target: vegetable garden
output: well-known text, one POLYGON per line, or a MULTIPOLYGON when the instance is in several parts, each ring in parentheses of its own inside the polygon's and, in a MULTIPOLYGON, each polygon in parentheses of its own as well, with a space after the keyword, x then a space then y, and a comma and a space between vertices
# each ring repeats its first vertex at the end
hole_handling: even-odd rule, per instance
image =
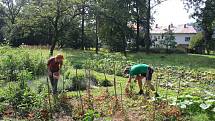
MULTIPOLYGON (((94 52, 87 51, 61 50, 55 53, 63 53, 65 57, 64 65, 61 71, 62 75, 58 85, 59 96, 51 96, 47 75, 46 62, 48 58, 48 51, 44 49, 18 48, 14 49, 9 47, 1 47, 0 52, 1 56, 0 61, 0 111, 0 118, 6 120, 11 120, 15 119, 20 120, 82 120, 86 121, 99 120, 112 120, 121 121, 119 120, 155 121, 194 120, 210 121, 215 120, 215 72, 214 68, 215 62, 215 58, 192 56, 194 59, 186 61, 187 58, 183 58, 177 62, 173 60, 166 62, 173 55, 155 55, 150 58, 146 58, 139 53, 126 57, 123 56, 119 53, 106 53, 94 54, 94 52), (124 93, 127 78, 122 75, 123 68, 128 64, 134 64, 136 63, 146 63, 150 65, 154 68, 155 72, 152 81, 161 97, 156 97, 149 90, 150 97, 135 95, 138 91, 136 83, 132 80, 131 89, 128 95, 124 93), (198 61, 203 58, 206 61, 198 61), (191 62, 195 59, 198 62, 191 62), (157 61, 152 58, 158 58, 157 61), (201 65, 203 68, 197 68, 201 65)), ((143 91, 148 92, 147 86, 145 86, 143 91)), ((181 57, 185 55, 175 55, 181 57)))

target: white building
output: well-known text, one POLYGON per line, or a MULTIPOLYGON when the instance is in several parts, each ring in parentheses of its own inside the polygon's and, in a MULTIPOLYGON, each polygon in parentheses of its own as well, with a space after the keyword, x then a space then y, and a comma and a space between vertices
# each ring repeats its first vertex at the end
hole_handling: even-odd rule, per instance
POLYGON ((154 47, 158 47, 159 45, 159 41, 163 39, 165 39, 165 33, 169 30, 167 29, 171 29, 174 34, 176 40, 175 40, 177 44, 178 47, 182 46, 183 47, 187 48, 192 37, 193 36, 198 32, 194 29, 194 27, 193 26, 189 26, 185 24, 183 25, 174 26, 173 24, 170 25, 166 27, 162 26, 160 26, 156 25, 150 32, 152 41, 154 42, 154 47))

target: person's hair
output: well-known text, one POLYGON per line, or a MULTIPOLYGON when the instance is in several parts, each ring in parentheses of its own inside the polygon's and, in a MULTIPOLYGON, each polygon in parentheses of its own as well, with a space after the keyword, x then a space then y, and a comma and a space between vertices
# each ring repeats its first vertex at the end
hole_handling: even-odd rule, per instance
POLYGON ((56 59, 64 59, 64 56, 61 54, 57 54, 56 57, 56 59))

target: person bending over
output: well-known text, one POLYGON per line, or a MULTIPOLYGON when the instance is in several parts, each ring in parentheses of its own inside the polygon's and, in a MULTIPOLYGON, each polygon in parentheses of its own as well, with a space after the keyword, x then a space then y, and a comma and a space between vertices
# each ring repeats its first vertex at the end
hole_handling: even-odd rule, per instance
MULTIPOLYGON (((143 85, 148 85, 151 90, 154 91, 155 91, 155 90, 154 86, 151 83, 152 76, 154 71, 149 65, 145 64, 136 64, 131 66, 132 65, 127 66, 124 70, 124 74, 127 75, 128 75, 128 80, 125 91, 128 92, 129 90, 130 85, 132 78, 136 78, 134 79, 137 80, 139 88, 139 94, 144 94, 143 92, 142 81, 145 77, 145 84, 143 85)), ((155 96, 158 97, 159 95, 155 92, 155 96)))
POLYGON ((64 59, 63 55, 59 54, 54 57, 51 57, 48 61, 47 65, 48 69, 48 75, 52 86, 52 90, 53 94, 57 94, 57 86, 60 75, 60 70, 63 64, 63 59, 64 59))

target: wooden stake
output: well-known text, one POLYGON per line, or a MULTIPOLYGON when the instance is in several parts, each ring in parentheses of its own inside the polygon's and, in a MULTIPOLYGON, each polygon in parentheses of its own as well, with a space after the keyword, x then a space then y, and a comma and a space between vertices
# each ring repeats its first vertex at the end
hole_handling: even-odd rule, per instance
POLYGON ((121 96, 121 100, 122 108, 123 110, 123 105, 122 94, 123 96, 122 91, 122 84, 120 83, 121 96))
POLYGON ((63 94, 65 91, 65 86, 64 75, 63 75, 62 79, 63 77, 63 94))
POLYGON ((170 77, 169 71, 168 69, 168 79, 166 81, 166 101, 169 102, 167 101, 168 97, 168 82, 170 78, 169 75, 170 77))
POLYGON ((81 104, 81 108, 82 114, 84 114, 83 103, 82 96, 80 90, 80 86, 78 86, 78 94, 81 104))
POLYGON ((51 113, 50 112, 50 117, 52 117, 52 109, 51 102, 50 91, 49 80, 47 76, 47 81, 48 93, 48 101, 51 113))
POLYGON ((117 96, 116 85, 116 75, 115 77, 116 73, 115 64, 114 62, 114 85, 115 97, 117 100, 117 96))
MULTIPOLYGON (((153 117, 153 121, 157 120, 156 119, 156 108, 157 98, 155 94, 154 108, 153 117)), ((158 76, 157 78, 155 86, 156 84, 156 91, 155 89, 157 95, 158 89, 158 85, 160 78, 158 76)))
POLYGON ((176 101, 176 106, 177 104, 178 99, 180 92, 181 84, 181 80, 183 76, 183 71, 181 76, 180 74, 179 77, 180 75, 179 79, 178 88, 176 101))

